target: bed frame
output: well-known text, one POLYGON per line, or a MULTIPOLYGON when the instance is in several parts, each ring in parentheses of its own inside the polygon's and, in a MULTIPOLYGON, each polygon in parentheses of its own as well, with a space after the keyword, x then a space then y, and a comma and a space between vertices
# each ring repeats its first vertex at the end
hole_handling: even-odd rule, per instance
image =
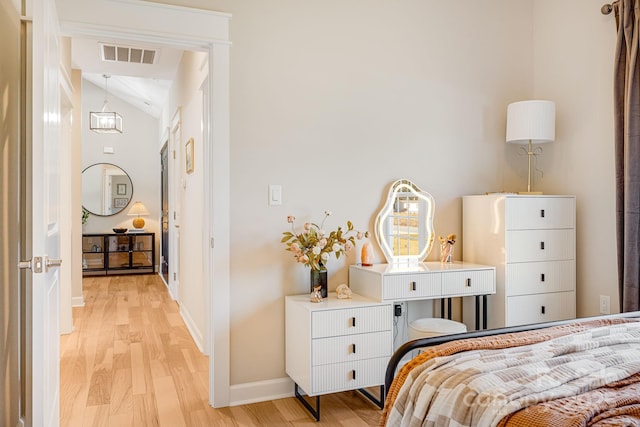
POLYGON ((381 400, 384 402, 395 376, 397 368, 403 357, 412 351, 421 348, 433 346, 461 339, 476 338, 509 333, 523 332, 564 325, 572 323, 602 319, 625 318, 640 318, 640 311, 624 313, 589 317, 557 321, 493 329, 475 331, 464 333, 418 339, 409 341, 405 343, 396 350, 388 363, 385 376, 384 395, 381 400))

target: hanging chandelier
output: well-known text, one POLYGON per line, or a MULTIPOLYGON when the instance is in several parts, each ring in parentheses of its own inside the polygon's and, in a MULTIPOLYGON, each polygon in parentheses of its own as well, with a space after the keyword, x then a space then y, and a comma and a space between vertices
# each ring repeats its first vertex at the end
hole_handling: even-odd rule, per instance
POLYGON ((105 97, 101 112, 90 112, 90 130, 99 133, 122 133, 122 116, 118 113, 109 111, 108 106, 108 96, 107 83, 110 76, 106 74, 103 75, 105 82, 105 97))

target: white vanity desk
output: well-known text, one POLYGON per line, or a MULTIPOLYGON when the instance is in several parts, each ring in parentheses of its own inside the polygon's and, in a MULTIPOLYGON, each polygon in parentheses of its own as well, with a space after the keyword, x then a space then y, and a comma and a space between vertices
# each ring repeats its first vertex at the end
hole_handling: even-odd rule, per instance
POLYGON ((441 299, 441 312, 444 316, 444 300, 448 302, 447 316, 451 319, 451 298, 472 296, 476 296, 475 311, 475 326, 477 330, 486 328, 487 323, 486 296, 496 292, 496 272, 495 267, 464 262, 443 263, 439 262, 425 262, 411 265, 407 264, 375 264, 370 267, 366 267, 354 265, 349 268, 349 287, 357 294, 382 302, 391 302, 441 299), (482 324, 480 320, 480 312, 482 312, 482 324), (480 309, 480 302, 482 298, 482 309, 480 309))

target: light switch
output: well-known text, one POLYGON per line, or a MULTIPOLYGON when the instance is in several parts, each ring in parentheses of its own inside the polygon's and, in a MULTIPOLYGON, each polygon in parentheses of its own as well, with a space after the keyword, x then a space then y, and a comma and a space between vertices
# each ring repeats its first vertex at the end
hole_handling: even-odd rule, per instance
POLYGON ((282 190, 281 185, 269 185, 269 205, 272 206, 281 205, 282 203, 282 190))

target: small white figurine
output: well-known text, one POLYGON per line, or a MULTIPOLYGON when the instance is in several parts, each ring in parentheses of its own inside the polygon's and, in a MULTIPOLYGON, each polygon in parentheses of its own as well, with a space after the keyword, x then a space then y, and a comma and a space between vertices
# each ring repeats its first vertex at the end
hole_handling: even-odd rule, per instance
POLYGON ((341 284, 336 288, 337 298, 342 299, 347 299, 351 298, 352 292, 350 288, 345 284, 341 284))

